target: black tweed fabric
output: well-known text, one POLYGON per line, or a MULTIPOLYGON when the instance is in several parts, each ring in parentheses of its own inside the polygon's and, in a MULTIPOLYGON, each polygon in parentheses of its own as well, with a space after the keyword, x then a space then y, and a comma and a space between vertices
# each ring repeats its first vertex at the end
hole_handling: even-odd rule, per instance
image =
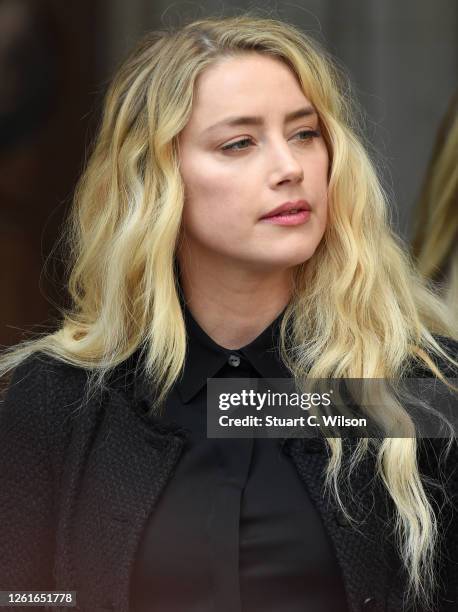
MULTIPOLYGON (((106 611, 129 612, 129 581, 140 536, 148 516, 171 478, 186 444, 186 433, 172 424, 166 425, 146 415, 144 402, 126 376, 118 377, 99 394, 83 401, 87 375, 85 371, 39 354, 32 356, 16 369, 0 411, 0 590, 77 591, 77 610, 88 612, 106 611)), ((382 485, 374 479, 374 459, 370 454, 351 478, 351 494, 343 498, 358 525, 347 524, 333 499, 323 494, 324 473, 328 459, 325 443, 317 439, 284 439, 282 449, 290 457, 319 512, 332 541, 344 578, 349 610, 353 612, 423 612, 421 607, 403 606, 406 578, 393 537, 392 503, 382 485)), ((458 612, 458 447, 456 440, 452 451, 442 467, 442 477, 446 487, 446 496, 431 488, 432 503, 437 511, 442 542, 438 557, 437 572, 441 585, 436 612, 458 612)), ((437 459, 444 440, 423 440, 419 463, 423 473, 438 477, 437 459)), ((448 349, 458 357, 458 343, 446 339, 448 349)), ((345 456, 354 442, 345 440, 345 456)))

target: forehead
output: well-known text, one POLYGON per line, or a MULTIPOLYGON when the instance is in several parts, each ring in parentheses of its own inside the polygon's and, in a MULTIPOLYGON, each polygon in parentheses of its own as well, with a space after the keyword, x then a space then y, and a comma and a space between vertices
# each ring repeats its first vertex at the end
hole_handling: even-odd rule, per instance
POLYGON ((234 114, 271 114, 275 112, 282 114, 310 103, 304 94, 294 72, 282 60, 252 52, 243 55, 221 59, 204 70, 199 76, 196 82, 193 99, 193 106, 188 124, 203 129, 209 125, 234 114))

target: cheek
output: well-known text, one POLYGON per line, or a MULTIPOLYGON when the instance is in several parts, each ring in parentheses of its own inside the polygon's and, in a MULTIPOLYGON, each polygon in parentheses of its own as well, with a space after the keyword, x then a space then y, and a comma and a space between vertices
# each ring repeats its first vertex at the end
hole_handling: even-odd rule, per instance
POLYGON ((247 194, 243 194, 240 183, 232 174, 221 172, 221 168, 214 168, 210 164, 202 162, 201 164, 196 163, 181 170, 184 186, 184 192, 185 198, 183 216, 185 223, 189 228, 205 225, 207 231, 218 231, 222 224, 226 230, 236 227, 236 219, 240 221, 240 217, 247 208, 242 204, 247 198, 247 194))
POLYGON ((319 213, 321 230, 324 233, 325 228, 327 224, 328 218, 328 201, 327 184, 323 190, 322 196, 320 199, 319 207, 320 211, 319 213))
POLYGON ((208 174, 194 173, 192 180, 185 183, 185 197, 183 213, 183 225, 187 235, 207 244, 215 246, 223 241, 231 232, 232 225, 230 212, 232 209, 229 190, 221 181, 208 174))
POLYGON ((316 166, 313 173, 309 176, 309 185, 314 187, 310 190, 314 197, 313 201, 315 205, 317 225, 315 226, 318 234, 323 235, 328 221, 328 212, 329 206, 327 172, 327 165, 323 163, 316 166))
POLYGON ((201 168, 183 174, 185 201, 185 207, 190 208, 203 207, 201 208, 209 207, 211 201, 215 198, 217 185, 218 184, 217 177, 214 177, 211 172, 202 172, 201 168))
POLYGON ((312 170, 312 174, 310 176, 310 180, 313 180, 316 199, 321 215, 326 219, 328 204, 328 186, 329 160, 327 150, 323 144, 323 150, 321 155, 317 158, 312 170))

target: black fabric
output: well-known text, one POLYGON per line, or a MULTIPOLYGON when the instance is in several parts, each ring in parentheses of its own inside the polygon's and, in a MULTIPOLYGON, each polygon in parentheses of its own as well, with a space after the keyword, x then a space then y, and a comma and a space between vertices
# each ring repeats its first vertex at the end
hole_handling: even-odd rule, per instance
MULTIPOLYGON (((37 353, 16 368, 5 399, 0 406, 0 589, 77 591, 77 610, 84 612, 128 612, 131 580, 141 541, 150 517, 171 483, 187 447, 187 433, 180 427, 147 415, 137 375, 133 384, 121 372, 134 370, 124 364, 102 394, 85 397, 87 373, 83 370, 37 353)), ((352 496, 344 499, 356 521, 356 526, 346 524, 332 499, 324 495, 324 474, 328 461, 326 446, 311 439, 282 441, 282 451, 292 462, 319 515, 333 546, 342 573, 349 612, 424 612, 422 607, 402 606, 406 588, 406 575, 393 539, 392 505, 384 489, 374 478, 374 460, 369 455, 351 476, 352 496)), ((434 612, 457 612, 458 601, 458 445, 455 441, 450 454, 440 467, 446 495, 438 495, 433 506, 438 516, 439 534, 437 575, 440 589, 434 612)), ((439 472, 438 460, 444 440, 422 440, 419 461, 423 475, 437 479, 439 472)), ((458 358, 458 342, 437 337, 448 351, 458 358)), ((344 455, 351 445, 343 439, 344 455)), ((69 608, 53 607, 62 612, 69 608)))
POLYGON ((278 439, 212 439, 206 437, 206 378, 277 378, 290 376, 275 350, 282 313, 250 344, 238 350, 230 350, 217 345, 201 328, 183 302, 188 341, 188 355, 182 379, 171 392, 163 415, 189 431, 190 443, 179 463, 173 479, 150 517, 139 547, 131 587, 131 599, 134 612, 180 612, 186 610, 205 612, 329 612, 347 612, 346 596, 341 573, 331 541, 291 459, 282 452, 278 439), (239 358, 239 365, 230 365, 232 355, 239 358))

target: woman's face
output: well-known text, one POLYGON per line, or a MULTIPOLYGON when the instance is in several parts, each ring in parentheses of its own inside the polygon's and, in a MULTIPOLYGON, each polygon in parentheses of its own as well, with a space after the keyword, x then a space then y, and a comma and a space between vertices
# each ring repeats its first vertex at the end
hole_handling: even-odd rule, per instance
POLYGON ((311 257, 322 239, 327 220, 327 194, 328 152, 320 131, 318 117, 290 69, 278 60, 255 53, 222 60, 206 69, 197 80, 191 118, 179 137, 180 169, 185 188, 185 201, 183 215, 184 245, 187 256, 205 261, 236 266, 247 271, 263 272, 283 269, 298 265, 311 257), (277 225, 260 220, 283 203, 305 200, 311 209, 307 220, 297 225, 277 225))

